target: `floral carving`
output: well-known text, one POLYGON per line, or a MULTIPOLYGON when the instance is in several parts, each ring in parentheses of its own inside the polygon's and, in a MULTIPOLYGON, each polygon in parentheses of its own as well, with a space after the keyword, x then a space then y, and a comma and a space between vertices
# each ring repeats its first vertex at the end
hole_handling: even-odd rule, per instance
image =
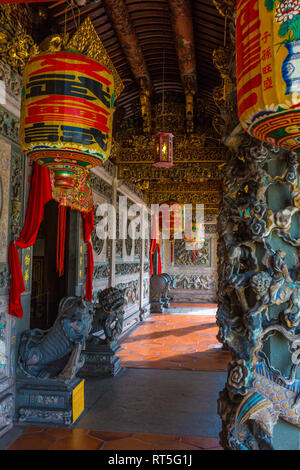
POLYGON ((238 361, 233 361, 229 364, 228 373, 228 384, 231 389, 234 389, 235 394, 237 391, 241 394, 245 394, 248 383, 250 378, 250 374, 249 367, 244 360, 236 360, 238 361))

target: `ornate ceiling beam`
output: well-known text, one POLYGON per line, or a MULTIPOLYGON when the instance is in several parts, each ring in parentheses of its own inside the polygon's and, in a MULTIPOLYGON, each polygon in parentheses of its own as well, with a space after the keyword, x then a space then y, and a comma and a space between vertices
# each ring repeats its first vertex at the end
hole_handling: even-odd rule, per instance
POLYGON ((147 65, 145 60, 131 21, 130 19, 128 10, 124 0, 118 0, 118 3, 114 0, 102 0, 105 10, 111 21, 135 78, 137 79, 140 89, 140 99, 143 122, 143 129, 145 133, 151 133, 151 103, 150 99, 152 91, 152 86, 149 73, 147 69, 147 65))
POLYGON ((181 79, 184 87, 186 100, 186 129, 188 133, 193 133, 194 129, 194 124, 193 120, 194 114, 194 99, 197 89, 197 77, 194 39, 193 28, 193 23, 191 7, 189 0, 168 0, 171 14, 171 20, 175 38, 181 79))

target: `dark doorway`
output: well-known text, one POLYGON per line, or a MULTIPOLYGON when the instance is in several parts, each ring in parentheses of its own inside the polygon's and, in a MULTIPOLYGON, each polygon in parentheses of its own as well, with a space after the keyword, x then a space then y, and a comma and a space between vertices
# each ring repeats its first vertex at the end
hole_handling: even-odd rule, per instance
POLYGON ((65 264, 63 276, 59 277, 56 268, 56 251, 57 235, 58 203, 52 199, 45 207, 44 219, 41 224, 36 242, 33 248, 32 281, 31 313, 30 318, 30 328, 39 328, 44 330, 50 328, 53 324, 57 316, 59 302, 61 298, 67 295, 68 271, 69 234, 70 208, 67 209, 65 249, 65 264))

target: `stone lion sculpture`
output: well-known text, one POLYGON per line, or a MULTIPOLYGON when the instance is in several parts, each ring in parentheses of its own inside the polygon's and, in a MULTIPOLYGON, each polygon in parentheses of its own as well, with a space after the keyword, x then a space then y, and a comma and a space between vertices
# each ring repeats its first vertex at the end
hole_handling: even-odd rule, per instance
POLYGON ((19 349, 18 362, 21 371, 27 375, 43 379, 52 378, 67 380, 71 380, 79 369, 83 364, 79 360, 81 350, 84 344, 92 325, 93 317, 91 313, 92 308, 92 304, 79 297, 65 297, 60 301, 59 305, 57 318, 53 326, 48 330, 33 329, 24 331, 21 336, 19 349))
POLYGON ((93 334, 102 330, 103 330, 105 335, 105 342, 110 343, 116 340, 122 332, 123 328, 124 307, 125 301, 123 292, 115 287, 111 287, 98 292, 97 297, 97 301, 94 306, 95 312, 91 333, 88 338, 88 342, 99 343, 104 342, 98 337, 93 334))

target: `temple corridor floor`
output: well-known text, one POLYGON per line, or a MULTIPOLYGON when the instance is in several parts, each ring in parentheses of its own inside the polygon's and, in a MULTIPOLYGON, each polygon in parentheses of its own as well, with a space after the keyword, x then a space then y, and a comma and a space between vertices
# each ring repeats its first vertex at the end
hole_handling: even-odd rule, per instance
MULTIPOLYGON (((221 345, 216 341, 217 330, 216 320, 214 315, 188 315, 180 314, 176 312, 176 314, 159 314, 153 315, 149 318, 127 338, 121 342, 122 350, 117 354, 121 359, 121 366, 126 367, 161 369, 167 370, 172 369, 220 371, 226 371, 230 356, 228 352, 221 350, 221 345)), ((205 307, 205 311, 209 310, 205 307)))
POLYGON ((86 378, 85 383, 85 412, 76 422, 73 429, 62 429, 54 426, 36 427, 22 428, 16 425, 11 432, 15 432, 15 437, 9 441, 9 437, 0 439, 0 449, 19 450, 31 449, 72 450, 125 450, 157 449, 164 450, 199 450, 208 449, 221 450, 218 438, 221 427, 220 419, 217 413, 217 399, 226 382, 226 371, 229 354, 221 350, 216 339, 217 330, 214 305, 192 306, 188 305, 174 306, 170 307, 171 314, 160 314, 152 315, 135 330, 121 341, 122 349, 116 354, 121 358, 122 370, 116 377, 103 379, 97 378, 86 378), (184 314, 186 308, 190 314, 184 314))

